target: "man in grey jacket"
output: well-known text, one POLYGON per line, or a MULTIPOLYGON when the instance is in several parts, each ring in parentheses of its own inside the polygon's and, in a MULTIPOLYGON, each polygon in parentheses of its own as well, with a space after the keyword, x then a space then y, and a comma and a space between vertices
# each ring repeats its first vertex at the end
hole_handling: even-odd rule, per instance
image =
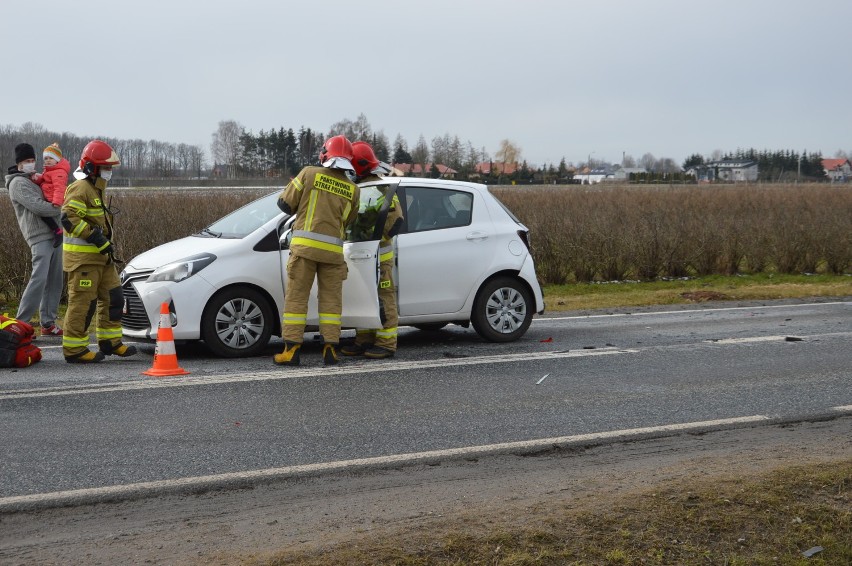
POLYGON ((61 208, 45 200, 41 188, 30 179, 35 170, 35 151, 31 144, 21 143, 15 147, 16 165, 9 168, 5 181, 19 226, 32 254, 32 271, 30 279, 21 298, 18 310, 15 318, 28 322, 38 310, 42 329, 42 336, 62 336, 62 330, 55 324, 63 283, 62 247, 53 247, 54 233, 42 219, 42 217, 54 217, 59 222, 61 208))

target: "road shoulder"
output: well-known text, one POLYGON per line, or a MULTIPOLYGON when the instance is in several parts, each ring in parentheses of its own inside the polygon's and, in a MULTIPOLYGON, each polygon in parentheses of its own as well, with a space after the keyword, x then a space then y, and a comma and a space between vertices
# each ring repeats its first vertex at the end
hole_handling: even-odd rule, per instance
POLYGON ((279 551, 311 550, 381 534, 396 534, 403 538, 428 533, 438 535, 463 523, 472 529, 498 524, 509 528, 557 505, 589 510, 605 507, 618 498, 674 481, 749 476, 805 463, 829 463, 852 459, 852 415, 829 420, 767 425, 608 444, 522 456, 505 455, 282 481, 246 489, 0 515, 0 557, 4 563, 70 563, 231 564, 244 557, 259 557, 279 551))

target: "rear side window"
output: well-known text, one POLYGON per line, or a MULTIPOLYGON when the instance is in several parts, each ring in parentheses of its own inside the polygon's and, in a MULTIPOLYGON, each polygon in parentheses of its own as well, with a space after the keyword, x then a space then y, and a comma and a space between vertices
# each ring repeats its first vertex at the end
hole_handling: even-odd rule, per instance
POLYGON ((439 189, 419 187, 406 187, 405 192, 406 224, 408 233, 464 226, 471 224, 471 214, 473 203, 473 195, 469 192, 446 189, 439 189))

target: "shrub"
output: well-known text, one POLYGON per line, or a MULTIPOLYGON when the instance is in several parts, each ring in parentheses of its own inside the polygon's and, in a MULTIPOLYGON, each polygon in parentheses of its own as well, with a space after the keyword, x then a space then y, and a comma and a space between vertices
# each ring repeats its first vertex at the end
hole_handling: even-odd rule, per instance
POLYGON ((792 185, 663 186, 641 187, 625 185, 497 188, 491 189, 531 230, 531 241, 540 280, 543 284, 631 278, 648 279, 689 275, 731 274, 744 271, 794 273, 823 271, 835 274, 847 273, 852 263, 852 193, 848 188, 810 184, 792 185))

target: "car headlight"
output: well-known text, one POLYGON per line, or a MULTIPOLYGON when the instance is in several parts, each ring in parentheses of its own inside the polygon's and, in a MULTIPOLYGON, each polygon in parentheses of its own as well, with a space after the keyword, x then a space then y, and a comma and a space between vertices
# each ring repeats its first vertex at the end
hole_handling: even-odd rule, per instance
POLYGON ((216 258, 214 254, 204 253, 162 266, 157 269, 147 278, 146 282, 161 282, 165 281, 180 282, 194 275, 213 262, 216 258))

